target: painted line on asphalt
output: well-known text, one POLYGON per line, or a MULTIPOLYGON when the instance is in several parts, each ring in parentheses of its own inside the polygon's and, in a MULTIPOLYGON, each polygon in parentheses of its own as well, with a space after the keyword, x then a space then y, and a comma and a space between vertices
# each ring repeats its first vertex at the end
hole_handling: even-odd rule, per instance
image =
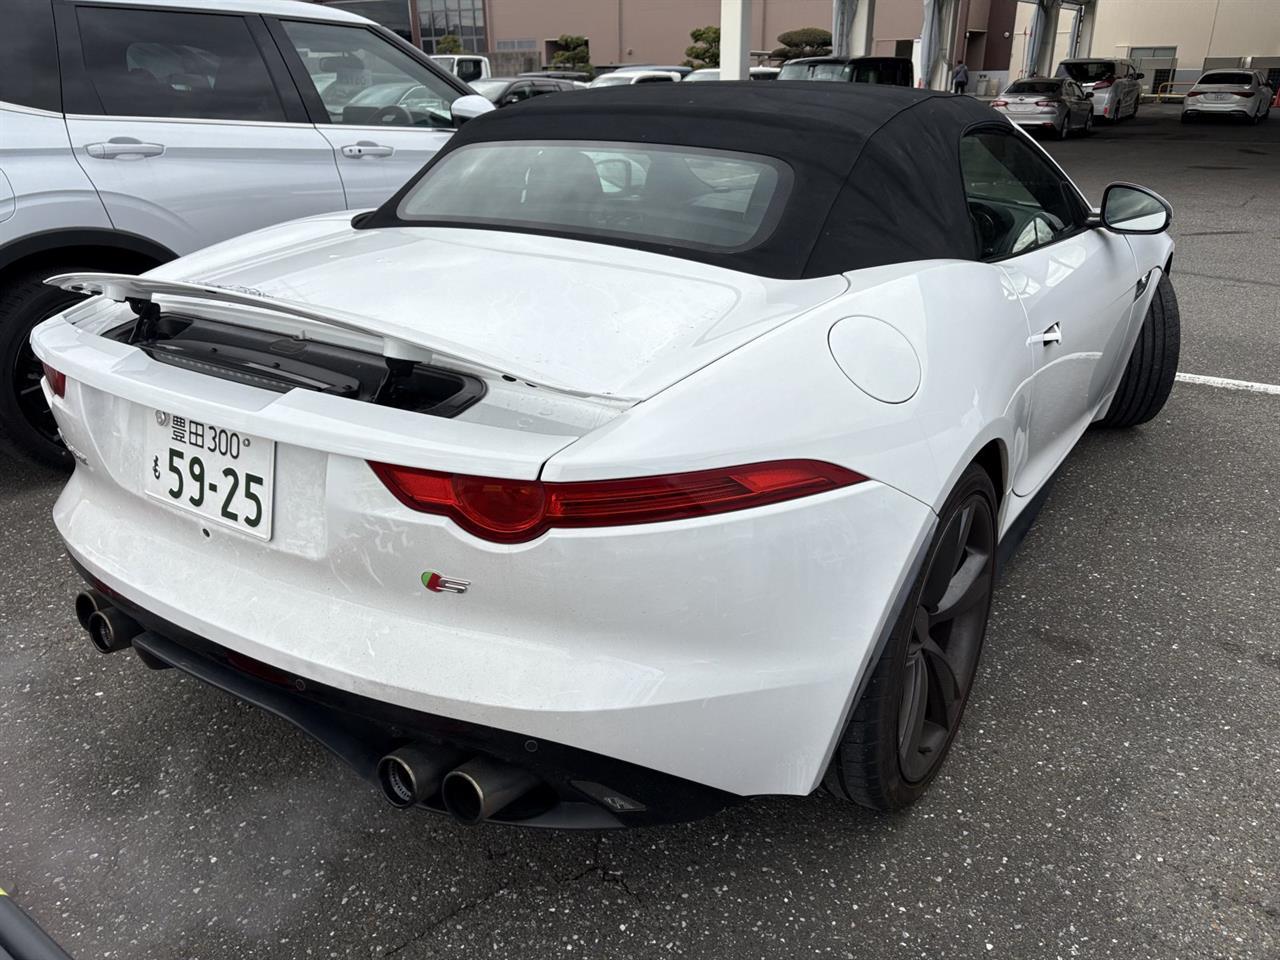
POLYGON ((1176 381, 1226 389, 1275 395, 1280 395, 1280 385, 1201 375, 1180 372, 1176 374, 1176 381))

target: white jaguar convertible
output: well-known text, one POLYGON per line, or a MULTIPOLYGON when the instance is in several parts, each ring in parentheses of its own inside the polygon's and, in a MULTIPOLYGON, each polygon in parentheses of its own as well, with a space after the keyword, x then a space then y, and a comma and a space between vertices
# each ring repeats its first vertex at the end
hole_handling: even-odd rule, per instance
POLYGON ((89 297, 35 329, 46 395, 77 466, 55 509, 56 526, 87 584, 75 611, 100 651, 133 648, 150 668, 176 667, 290 720, 324 743, 397 805, 533 826, 604 827, 691 819, 752 795, 830 792, 887 811, 919 798, 947 755, 976 674, 997 567, 1028 525, 1057 468, 1090 424, 1127 428, 1154 416, 1175 376, 1179 332, 1167 203, 1140 186, 1112 184, 1097 210, 1037 144, 973 98, 866 84, 639 85, 541 98, 473 120, 399 193, 376 211, 315 216, 228 241, 139 276, 78 274, 48 280, 89 297))

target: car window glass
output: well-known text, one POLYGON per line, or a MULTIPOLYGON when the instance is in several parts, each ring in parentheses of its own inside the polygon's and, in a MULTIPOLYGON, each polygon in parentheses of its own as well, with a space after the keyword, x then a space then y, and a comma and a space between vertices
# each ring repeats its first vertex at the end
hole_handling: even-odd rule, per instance
POLYGON ((11 23, 11 27, 0 31, 0 101, 57 112, 61 110, 61 95, 53 12, 47 0, 6 0, 5 12, 11 23))
POLYGON ((457 62, 455 71, 457 76, 465 82, 469 82, 480 79, 482 75, 482 65, 479 60, 471 58, 460 58, 457 62))
POLYGON ((1243 72, 1219 72, 1204 75, 1199 82, 1208 85, 1238 85, 1247 86, 1252 84, 1252 78, 1250 74, 1243 72))
POLYGON ((743 249, 768 233, 787 192, 789 170, 771 159, 752 155, 670 146, 561 141, 542 143, 506 141, 471 144, 446 154, 418 180, 398 204, 398 222, 485 224, 583 236, 625 238, 710 249, 743 249))
POLYGON ((284 29, 302 61, 332 123, 353 125, 453 127, 450 105, 460 94, 411 56, 364 28, 305 22, 284 21, 284 29))
POLYGON ((243 18, 237 16, 179 12, 83 7, 76 9, 83 55, 89 78, 106 115, 231 120, 284 121, 284 110, 261 54, 243 18))
POLYGON ((962 139, 960 152, 962 172, 972 224, 984 259, 995 259, 1020 253, 1051 242, 1074 230, 1077 212, 1060 175, 1017 135, 991 130, 969 134, 962 139))

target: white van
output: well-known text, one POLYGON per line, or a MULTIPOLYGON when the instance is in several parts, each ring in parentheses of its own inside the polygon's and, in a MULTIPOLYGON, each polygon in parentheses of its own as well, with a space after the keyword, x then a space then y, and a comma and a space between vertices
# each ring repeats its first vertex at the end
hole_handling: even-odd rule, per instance
POLYGON ((486 56, 466 54, 467 55, 432 55, 430 59, 442 68, 468 83, 477 80, 489 78, 491 74, 490 64, 486 56))

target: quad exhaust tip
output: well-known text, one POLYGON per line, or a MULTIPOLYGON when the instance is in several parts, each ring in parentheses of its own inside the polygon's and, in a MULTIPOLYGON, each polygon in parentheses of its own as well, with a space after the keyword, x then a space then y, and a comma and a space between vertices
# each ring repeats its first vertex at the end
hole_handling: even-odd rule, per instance
POLYGON ((420 744, 409 744, 383 757, 377 765, 377 779, 384 796, 396 808, 406 808, 423 802, 437 793, 447 772, 459 762, 461 756, 451 749, 429 748, 420 744))
POLYGON ((492 817, 536 787, 540 781, 526 770, 480 756, 453 770, 445 777, 441 788, 443 801, 448 811, 459 821, 466 824, 477 824, 492 817))
MULTIPOLYGON (((141 628, 136 622, 116 608, 105 606, 94 610, 86 618, 85 625, 90 641, 99 652, 106 654, 117 652, 131 646, 133 638, 141 632, 141 628)), ((78 596, 77 601, 77 616, 81 611, 83 605, 78 596)))

